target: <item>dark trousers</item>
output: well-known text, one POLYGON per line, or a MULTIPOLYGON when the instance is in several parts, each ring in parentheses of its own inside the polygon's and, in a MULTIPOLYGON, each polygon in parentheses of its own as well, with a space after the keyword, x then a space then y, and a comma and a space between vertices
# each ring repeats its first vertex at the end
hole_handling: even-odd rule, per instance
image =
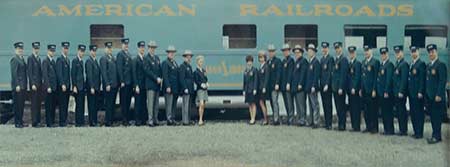
POLYGON ((360 131, 361 117, 361 104, 360 106, 361 101, 361 97, 357 93, 354 95, 349 94, 349 100, 350 116, 352 128, 354 130, 360 131))
POLYGON ((147 119, 148 121, 148 116, 146 110, 147 107, 146 106, 147 97, 146 90, 142 89, 143 90, 140 90, 139 94, 135 94, 135 116, 136 124, 139 125, 140 125, 146 122, 147 119))
POLYGON ((406 97, 401 98, 397 97, 395 99, 395 105, 397 113, 397 115, 399 126, 400 133, 407 133, 408 121, 408 115, 406 109, 406 97))
POLYGON ((41 104, 42 92, 39 87, 38 87, 36 91, 31 90, 30 92, 31 110, 32 122, 32 126, 37 126, 40 124, 41 120, 41 104))
POLYGON ((363 95, 364 101, 363 106, 364 104, 364 117, 366 126, 366 130, 370 131, 371 132, 378 132, 378 102, 377 97, 373 98, 372 99, 371 93, 367 93, 363 95))
POLYGON ((23 114, 24 110, 25 96, 26 93, 25 90, 21 90, 20 92, 16 92, 14 89, 12 93, 13 103, 13 107, 15 118, 15 125, 23 125, 23 114))
POLYGON ((90 91, 87 96, 88 102, 88 111, 89 123, 92 127, 93 126, 97 125, 98 121, 97 119, 98 113, 98 104, 97 106, 98 98, 98 91, 96 91, 95 94, 91 94, 90 91))
POLYGON ((125 85, 125 86, 120 88, 120 104, 123 121, 125 123, 129 123, 127 122, 133 120, 133 113, 130 112, 131 99, 133 94, 133 89, 131 85, 125 85))
POLYGON ((74 94, 76 104, 75 111, 75 123, 77 126, 81 126, 85 124, 84 116, 85 108, 85 93, 84 91, 80 91, 76 94, 74 94))
POLYGON ((324 110, 325 127, 331 127, 332 125, 332 114, 333 116, 332 109, 332 95, 331 91, 327 90, 329 91, 323 92, 322 90, 321 94, 322 102, 323 112, 324 110))
POLYGON ((109 91, 105 91, 105 111, 106 109, 105 118, 105 125, 107 126, 111 126, 113 123, 114 114, 115 104, 117 92, 117 88, 110 88, 112 89, 108 92, 109 91))
POLYGON ((55 117, 56 99, 56 92, 51 92, 53 93, 46 93, 45 100, 45 109, 46 121, 47 127, 51 127, 55 122, 55 117))
POLYGON ((393 121, 394 117, 393 112, 393 99, 392 97, 384 98, 384 96, 381 96, 380 98, 381 110, 383 123, 384 133, 389 134, 393 134, 394 132, 394 126, 393 121))
POLYGON ((436 102, 434 98, 432 99, 427 99, 428 104, 427 105, 427 109, 429 110, 432 128, 432 137, 433 137, 439 140, 442 139, 441 132, 441 128, 443 116, 446 110, 445 101, 443 100, 440 102, 436 102))
POLYGON ((423 137, 424 119, 425 115, 424 114, 424 98, 420 99, 416 97, 410 97, 409 100, 410 108, 410 112, 412 124, 413 126, 414 134, 421 137, 422 135, 423 137))
POLYGON ((340 128, 344 128, 345 130, 346 126, 347 111, 346 108, 345 99, 346 97, 344 91, 342 95, 339 95, 336 91, 334 94, 334 99, 337 112, 338 120, 338 127, 340 128))
POLYGON ((292 93, 288 91, 283 91, 282 94, 285 107, 287 114, 287 118, 288 124, 293 124, 294 122, 294 102, 292 97, 292 93))
POLYGON ((69 98, 70 96, 69 92, 66 89, 66 92, 62 92, 62 90, 59 90, 58 95, 59 114, 59 125, 61 126, 65 126, 67 125, 68 109, 69 98))

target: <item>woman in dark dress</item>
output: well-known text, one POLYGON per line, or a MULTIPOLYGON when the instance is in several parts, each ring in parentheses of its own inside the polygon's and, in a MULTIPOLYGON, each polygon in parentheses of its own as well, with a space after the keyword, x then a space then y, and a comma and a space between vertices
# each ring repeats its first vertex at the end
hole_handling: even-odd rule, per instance
POLYGON ((268 125, 268 117, 267 113, 266 102, 269 98, 267 91, 268 84, 269 80, 269 74, 268 76, 269 69, 268 65, 266 63, 267 56, 264 50, 262 50, 258 52, 258 59, 260 64, 260 68, 258 70, 258 93, 257 91, 258 96, 259 104, 263 113, 264 121, 263 119, 262 125, 268 125))
POLYGON ((256 94, 257 96, 257 84, 258 78, 257 80, 258 73, 257 75, 258 71, 254 66, 253 68, 253 57, 249 54, 246 58, 246 68, 244 72, 244 75, 243 94, 245 97, 245 102, 249 105, 250 119, 250 123, 249 121, 250 126, 255 124, 256 110, 256 103, 258 100, 256 94))
POLYGON ((209 86, 208 81, 206 70, 203 68, 204 60, 204 56, 200 55, 196 58, 197 69, 194 72, 194 81, 196 85, 197 88, 196 101, 198 104, 199 116, 199 120, 198 125, 200 126, 204 125, 203 116, 205 105, 205 104, 208 100, 208 95, 207 90, 209 86))

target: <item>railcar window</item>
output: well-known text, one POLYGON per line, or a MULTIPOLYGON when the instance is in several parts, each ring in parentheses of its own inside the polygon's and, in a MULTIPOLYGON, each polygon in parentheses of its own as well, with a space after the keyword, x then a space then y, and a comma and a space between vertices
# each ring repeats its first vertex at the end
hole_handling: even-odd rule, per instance
POLYGON ((387 38, 386 40, 387 32, 387 26, 385 25, 344 25, 345 42, 346 46, 354 45, 355 46, 359 48, 363 48, 363 45, 368 45, 373 48, 378 48, 383 47, 387 45, 387 38))
POLYGON ((447 45, 448 27, 444 25, 406 25, 405 28, 405 39, 404 41, 405 47, 409 47, 410 45, 414 45, 421 48, 425 48, 425 46, 432 43, 436 44, 439 48, 445 48, 447 45))
POLYGON ((233 24, 232 24, 228 25, 223 25, 223 47, 227 49, 228 48, 256 48, 257 43, 256 40, 256 25, 233 24))
POLYGON ((95 44, 99 47, 104 47, 104 43, 107 42, 113 42, 113 48, 120 48, 121 44, 120 40, 124 37, 124 26, 122 25, 116 25, 102 24, 100 25, 91 25, 90 28, 90 40, 91 44, 95 44))
POLYGON ((316 47, 318 43, 318 26, 316 25, 303 25, 294 24, 290 25, 285 25, 284 30, 284 42, 289 44, 291 46, 300 45, 305 48, 308 44, 314 44, 316 47))

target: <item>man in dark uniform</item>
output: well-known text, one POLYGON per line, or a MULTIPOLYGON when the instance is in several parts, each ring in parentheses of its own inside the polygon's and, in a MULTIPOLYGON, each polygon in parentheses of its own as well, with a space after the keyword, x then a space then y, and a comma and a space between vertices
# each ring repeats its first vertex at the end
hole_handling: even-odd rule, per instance
POLYGON ((419 52, 419 48, 415 46, 410 46, 411 57, 412 61, 409 71, 409 76, 408 83, 410 112, 414 133, 412 136, 413 138, 418 139, 423 138, 424 118, 425 117, 424 110, 425 79, 426 75, 426 65, 420 58, 419 52))
POLYGON ((383 135, 394 135, 393 114, 393 87, 393 79, 392 81, 394 65, 389 61, 388 47, 385 47, 380 48, 381 59, 381 63, 378 74, 377 85, 377 92, 379 99, 381 110, 384 130, 383 135))
POLYGON ((110 127, 113 123, 115 103, 116 99, 117 91, 119 84, 117 73, 116 59, 112 54, 112 42, 106 42, 105 45, 105 54, 100 60, 100 64, 102 76, 102 82, 105 100, 105 106, 106 110, 105 119, 105 126, 110 127))
POLYGON ((346 128, 346 122, 347 110, 345 101, 346 97, 346 92, 345 94, 346 89, 348 69, 348 62, 347 58, 343 56, 342 46, 342 42, 336 42, 333 44, 336 52, 336 57, 334 63, 332 79, 333 79, 332 84, 332 90, 334 95, 334 99, 337 112, 338 120, 338 128, 336 128, 340 131, 344 131, 346 128))
POLYGON ((329 56, 329 43, 327 42, 323 42, 321 43, 322 49, 322 57, 320 61, 321 66, 320 79, 320 87, 317 88, 318 89, 320 88, 323 108, 325 121, 324 128, 328 130, 331 130, 332 126, 332 109, 332 92, 330 87, 332 82, 332 73, 334 65, 334 60, 330 54, 329 56))
POLYGON ((28 57, 27 62, 27 67, 28 65, 27 71, 29 82, 31 101, 31 108, 32 126, 35 127, 40 127, 41 118, 41 106, 42 98, 41 100, 42 90, 41 86, 42 84, 42 80, 41 61, 39 57, 40 43, 41 42, 33 42, 32 44, 33 50, 31 56, 28 57))
POLYGON ((443 117, 443 113, 446 112, 446 98, 445 91, 447 79, 447 68, 445 63, 441 62, 438 58, 437 46, 434 44, 430 44, 426 46, 429 56, 430 62, 427 66, 426 84, 426 88, 427 108, 429 110, 432 128, 433 130, 431 138, 428 138, 427 141, 430 144, 434 144, 439 142, 442 140, 441 131, 441 126, 443 117))
POLYGON ((141 41, 137 43, 138 51, 138 55, 134 58, 133 63, 132 73, 133 75, 133 82, 135 94, 135 115, 136 125, 139 126, 143 124, 145 124, 146 116, 145 118, 144 114, 146 111, 146 105, 147 97, 145 83, 145 74, 144 63, 145 45, 145 41, 141 41))
POLYGON ((409 70, 409 66, 408 64, 404 59, 403 50, 403 46, 401 45, 396 45, 398 46, 394 46, 395 55, 397 60, 394 68, 393 83, 393 91, 395 107, 396 108, 399 126, 399 131, 398 135, 403 136, 407 136, 408 116, 406 109, 406 101, 408 81, 409 70))
POLYGON ((100 67, 97 61, 96 57, 97 45, 90 45, 89 48, 90 52, 90 56, 87 60, 85 64, 86 72, 86 87, 88 91, 89 91, 87 96, 88 102, 88 107, 89 125, 93 127, 97 126, 98 124, 97 116, 98 106, 97 101, 98 103, 98 98, 100 93, 101 75, 100 67))
POLYGON ((56 59, 56 72, 58 80, 58 91, 57 89, 58 95, 59 117, 59 126, 64 127, 67 125, 68 109, 68 105, 69 101, 71 84, 70 79, 70 61, 68 57, 69 55, 69 51, 70 43, 68 42, 63 42, 61 43, 62 51, 62 55, 56 59))
POLYGON ((350 46, 349 48, 348 46, 349 58, 349 71, 347 75, 348 75, 348 88, 347 92, 349 100, 350 115, 352 128, 351 132, 358 132, 360 131, 361 113, 361 97, 359 94, 359 92, 361 88, 361 64, 356 58, 356 47, 354 46, 350 46))
POLYGON ((172 126, 172 125, 176 125, 176 123, 174 119, 174 115, 176 110, 176 106, 179 92, 179 72, 178 65, 174 59, 176 51, 175 46, 169 45, 166 51, 167 53, 167 58, 162 64, 163 87, 165 100, 166 109, 167 125, 172 126))
POLYGON ((273 117, 273 125, 278 125, 280 124, 279 117, 279 105, 278 101, 279 93, 279 89, 281 73, 281 61, 280 59, 276 57, 276 49, 274 45, 270 44, 267 49, 269 54, 268 64, 269 66, 269 83, 268 90, 266 91, 270 92, 270 104, 272 109, 273 117))
POLYGON ((188 50, 186 50, 183 54, 182 56, 184 57, 184 62, 180 65, 179 72, 181 92, 183 101, 182 106, 182 121, 183 125, 189 125, 190 123, 190 116, 189 111, 192 101, 192 96, 193 98, 195 92, 194 89, 193 71, 191 65, 190 65, 192 57, 193 56, 192 51, 188 50))
POLYGON ((75 110, 75 125, 78 127, 83 126, 85 122, 84 118, 85 98, 85 78, 83 60, 84 54, 86 49, 86 45, 78 45, 78 50, 77 57, 75 57, 72 61, 72 68, 71 72, 72 84, 73 87, 72 90, 76 105, 75 110))
POLYGON ((292 74, 294 67, 294 60, 291 56, 290 54, 291 50, 289 44, 284 44, 281 50, 283 53, 284 58, 282 61, 281 75, 280 82, 280 88, 283 98, 285 107, 287 114, 287 123, 288 125, 292 125, 294 120, 294 105, 291 91, 291 87, 290 85, 292 81, 292 74))
POLYGON ((133 120, 133 115, 130 111, 131 100, 133 92, 132 77, 132 59, 130 54, 129 53, 128 49, 129 39, 124 37, 121 41, 122 45, 122 50, 117 53, 116 59, 116 63, 120 86, 120 101, 121 111, 123 119, 123 125, 127 126, 128 125, 132 123, 131 120, 133 120))
POLYGON ((303 57, 304 50, 302 49, 300 45, 296 45, 293 50, 296 56, 295 65, 293 73, 293 77, 291 85, 292 85, 292 92, 296 106, 297 110, 297 114, 299 118, 299 126, 306 126, 306 99, 305 82, 308 69, 308 63, 307 58, 303 57))
POLYGON ((364 112, 364 116, 366 128, 362 133, 369 132, 374 133, 378 133, 378 115, 377 92, 376 94, 377 77, 380 65, 379 61, 373 58, 372 52, 371 48, 367 45, 362 48, 364 48, 365 59, 363 64, 361 81, 362 83, 362 88, 360 94, 363 98, 364 112))
POLYGON ((27 80, 27 68, 23 55, 23 51, 24 43, 22 42, 18 42, 14 44, 15 50, 15 56, 10 60, 11 74, 11 83, 12 93, 13 105, 13 109, 15 116, 15 127, 18 128, 22 128, 23 126, 23 119, 24 105, 26 97, 27 85, 28 81, 27 80))
POLYGON ((147 99, 147 110, 149 119, 148 120, 148 125, 151 127, 159 125, 158 117, 159 109, 158 110, 159 100, 159 93, 161 88, 162 80, 162 76, 161 65, 159 57, 155 53, 157 46, 155 41, 150 41, 148 44, 148 53, 146 57, 145 55, 144 62, 144 70, 146 78, 147 99))
POLYGON ((319 127, 319 114, 318 91, 319 84, 320 78, 320 62, 317 60, 316 55, 317 50, 313 44, 309 44, 308 47, 309 65, 306 78, 305 89, 307 93, 308 97, 310 112, 310 120, 309 125, 314 129, 319 127))
POLYGON ((58 87, 57 81, 56 64, 54 58, 54 54, 56 49, 56 45, 51 44, 46 48, 48 48, 47 57, 43 60, 41 70, 42 68, 42 76, 43 82, 42 87, 44 91, 45 89, 46 94, 45 95, 45 107, 46 123, 47 127, 53 127, 53 125, 55 121, 55 112, 57 96, 57 91, 56 91, 58 87))

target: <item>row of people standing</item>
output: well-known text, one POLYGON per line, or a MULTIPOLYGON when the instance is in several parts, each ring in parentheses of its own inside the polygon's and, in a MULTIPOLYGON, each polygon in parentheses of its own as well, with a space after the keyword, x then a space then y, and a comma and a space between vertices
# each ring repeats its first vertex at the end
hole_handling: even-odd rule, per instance
POLYGON ((441 142, 441 123, 446 109, 445 104, 446 99, 445 90, 447 79, 447 66, 438 59, 437 45, 433 44, 427 45, 426 48, 430 62, 426 64, 420 59, 419 48, 415 46, 410 46, 411 64, 404 60, 403 46, 399 45, 393 47, 396 59, 393 64, 389 59, 389 49, 385 47, 380 48, 380 60, 373 58, 372 49, 367 44, 363 47, 365 59, 361 61, 357 60, 356 46, 348 46, 348 58, 343 55, 342 42, 337 42, 333 44, 336 56, 332 57, 329 51, 330 44, 326 42, 321 42, 322 56, 320 60, 316 57, 317 49, 313 44, 309 44, 305 51, 299 44, 292 49, 286 43, 281 49, 284 58, 282 60, 276 57, 276 50, 274 45, 269 45, 267 50, 269 56, 268 61, 266 51, 258 51, 259 68, 253 67, 253 57, 250 55, 246 57, 247 66, 244 72, 244 90, 245 102, 249 104, 250 118, 250 124, 255 124, 256 104, 259 104, 264 116, 263 125, 268 125, 267 110, 265 101, 269 99, 273 114, 273 125, 280 125, 278 97, 282 95, 287 115, 287 125, 309 126, 315 128, 319 128, 319 92, 321 96, 324 119, 323 127, 328 130, 332 130, 333 98, 338 118, 336 130, 342 131, 346 130, 347 111, 350 111, 351 131, 356 132, 361 131, 361 115, 363 110, 366 129, 361 132, 379 133, 378 117, 380 109, 383 122, 383 135, 394 135, 394 111, 396 111, 399 125, 399 131, 396 135, 407 136, 408 118, 410 114, 414 132, 412 137, 418 139, 423 138, 425 108, 429 113, 433 130, 432 136, 428 140, 429 144, 441 142), (406 111, 406 101, 408 97, 410 112, 406 111), (307 117, 307 101, 310 107, 309 117, 307 117), (294 116, 295 108, 298 117, 296 122, 294 116), (307 59, 302 55, 307 52, 307 59), (295 56, 291 56, 292 51, 295 56))
POLYGON ((100 94, 103 93, 104 106, 106 111, 104 126, 112 126, 113 122, 117 92, 120 97, 120 107, 122 115, 122 124, 127 125, 134 124, 138 125, 147 124, 152 127, 161 124, 158 120, 160 94, 164 94, 167 121, 167 125, 176 125, 174 114, 176 110, 178 95, 183 97, 182 113, 182 124, 191 125, 189 110, 195 98, 199 106, 199 125, 203 125, 203 115, 205 104, 208 99, 207 91, 209 86, 206 70, 203 68, 204 56, 197 56, 197 70, 193 70, 191 64, 193 53, 187 49, 183 54, 184 60, 182 64, 178 65, 174 58, 176 51, 175 46, 169 46, 167 50, 167 59, 161 63, 159 57, 155 53, 157 46, 155 41, 148 42, 148 54, 145 53, 145 41, 137 42, 138 52, 137 56, 131 56, 128 50, 129 38, 121 39, 122 47, 116 57, 112 55, 113 42, 106 42, 104 55, 97 61, 97 45, 89 45, 89 58, 83 59, 87 47, 83 44, 78 45, 77 53, 70 65, 69 54, 70 42, 61 42, 62 55, 55 59, 56 45, 50 43, 47 47, 47 55, 42 62, 39 56, 40 42, 32 42, 32 54, 25 63, 24 54, 24 42, 14 43, 15 53, 10 62, 11 70, 11 82, 13 102, 13 108, 15 115, 15 127, 23 128, 23 119, 24 103, 26 99, 26 93, 29 87, 31 105, 32 127, 41 127, 40 113, 42 100, 44 96, 45 105, 46 125, 54 128, 56 107, 59 106, 59 127, 67 126, 69 96, 75 97, 75 126, 85 126, 84 109, 86 95, 88 104, 88 121, 90 126, 99 126, 97 118, 99 107, 100 94), (135 96, 135 113, 130 112, 131 98, 135 96))

